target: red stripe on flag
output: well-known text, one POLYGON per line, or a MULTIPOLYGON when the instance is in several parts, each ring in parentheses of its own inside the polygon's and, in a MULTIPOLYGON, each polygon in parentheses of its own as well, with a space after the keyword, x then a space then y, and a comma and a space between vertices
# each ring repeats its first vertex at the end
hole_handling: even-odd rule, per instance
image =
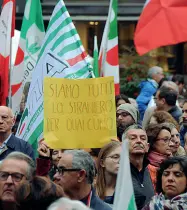
POLYGON ((14 85, 11 86, 11 91, 13 93, 11 93, 13 97, 14 95, 18 90, 21 86, 22 85, 22 81, 21 83, 14 85))
POLYGON ((26 123, 25 122, 21 128, 19 135, 21 135, 25 127, 26 123))
POLYGON ((116 46, 109 50, 107 53, 106 59, 109 64, 113 66, 117 66, 119 64, 118 53, 118 45, 116 45, 116 46))
POLYGON ((103 51, 102 50, 99 58, 99 67, 101 73, 102 63, 103 55, 103 51))
POLYGON ((120 93, 120 87, 119 83, 117 84, 115 84, 115 95, 119 95, 120 93))
POLYGON ((67 60, 67 62, 68 62, 70 66, 72 66, 81 61, 85 59, 87 55, 86 52, 83 52, 83 53, 79 55, 74 58, 67 60))
POLYGON ((6 101, 8 96, 9 86, 9 56, 6 57, 6 58, 0 54, 0 69, 1 81, 0 85, 1 83, 0 90, 0 101, 1 105, 6 105, 6 101))
POLYGON ((12 23, 11 36, 12 38, 14 36, 15 26, 15 21, 16 9, 16 5, 15 0, 12 0, 13 4, 13 8, 12 19, 12 23))
POLYGON ((17 52, 16 56, 15 65, 14 63, 15 66, 21 64, 19 63, 23 62, 24 58, 24 52, 23 51, 19 46, 17 52))

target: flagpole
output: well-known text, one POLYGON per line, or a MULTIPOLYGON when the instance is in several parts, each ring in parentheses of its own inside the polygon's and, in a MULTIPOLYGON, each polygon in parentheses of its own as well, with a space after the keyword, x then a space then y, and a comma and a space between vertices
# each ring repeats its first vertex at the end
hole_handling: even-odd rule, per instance
POLYGON ((9 92, 8 101, 8 105, 11 109, 12 107, 12 90, 11 86, 12 76, 12 38, 11 36, 10 45, 10 52, 9 67, 9 92))

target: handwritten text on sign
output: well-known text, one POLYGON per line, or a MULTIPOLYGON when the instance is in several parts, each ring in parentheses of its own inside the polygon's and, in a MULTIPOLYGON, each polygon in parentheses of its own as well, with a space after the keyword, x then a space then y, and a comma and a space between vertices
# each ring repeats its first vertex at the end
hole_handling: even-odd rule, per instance
POLYGON ((45 78, 44 83, 44 136, 47 143, 53 148, 94 148, 101 147, 116 135, 115 103, 114 98, 114 84, 113 77, 105 77, 105 78, 73 80, 53 78, 45 78))

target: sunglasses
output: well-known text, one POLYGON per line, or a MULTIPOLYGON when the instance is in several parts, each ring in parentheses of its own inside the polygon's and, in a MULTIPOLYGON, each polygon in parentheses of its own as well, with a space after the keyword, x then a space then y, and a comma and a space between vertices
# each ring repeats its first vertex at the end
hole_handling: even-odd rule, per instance
POLYGON ((0 180, 2 181, 6 181, 10 175, 12 179, 14 182, 20 182, 23 178, 25 175, 22 174, 17 172, 13 173, 6 172, 4 171, 0 171, 0 180))
POLYGON ((60 173, 58 174, 63 175, 65 171, 66 172, 74 172, 82 170, 83 169, 70 168, 68 169, 62 166, 58 167, 55 167, 55 169, 56 173, 60 173))

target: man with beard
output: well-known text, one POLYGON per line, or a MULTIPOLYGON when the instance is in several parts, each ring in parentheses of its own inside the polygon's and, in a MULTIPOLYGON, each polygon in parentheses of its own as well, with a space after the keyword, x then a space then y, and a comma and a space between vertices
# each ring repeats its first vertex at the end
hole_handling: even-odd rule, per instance
POLYGON ((118 107, 116 112, 117 128, 117 134, 120 141, 122 140, 122 135, 125 130, 130 126, 134 124, 137 124, 139 119, 139 112, 135 106, 131 104, 126 104, 128 103, 124 104, 123 104, 118 107))
POLYGON ((148 152, 149 146, 147 135, 145 131, 141 126, 137 125, 134 124, 128 128, 127 129, 123 135, 122 138, 123 141, 128 140, 129 146, 129 153, 131 172, 132 179, 135 197, 136 204, 138 210, 143 209, 144 205, 148 203, 154 195, 154 191, 153 186, 149 172, 148 168, 147 167, 148 163, 146 163, 147 159, 145 158, 145 154, 148 152))
POLYGON ((183 114, 182 115, 182 126, 180 132, 180 140, 181 146, 185 147, 184 146, 185 144, 184 137, 187 132, 187 99, 184 103, 182 110, 183 114))

